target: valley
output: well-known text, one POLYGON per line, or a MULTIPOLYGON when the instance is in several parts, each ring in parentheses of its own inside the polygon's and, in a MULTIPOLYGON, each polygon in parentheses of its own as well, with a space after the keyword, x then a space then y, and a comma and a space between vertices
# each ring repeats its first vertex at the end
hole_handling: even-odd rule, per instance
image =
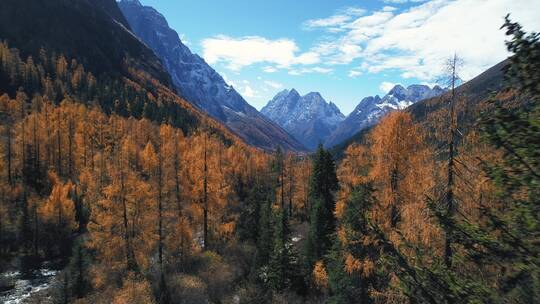
MULTIPOLYGON (((349 303, 441 304, 462 303, 540 303, 540 231, 540 34, 529 30, 530 18, 517 19, 511 14, 493 22, 485 9, 482 46, 491 43, 490 21, 502 27, 503 58, 491 58, 480 72, 463 63, 458 53, 438 40, 421 50, 422 60, 413 59, 415 25, 428 32, 441 13, 468 21, 454 5, 468 5, 467 1, 365 2, 363 8, 314 1, 299 15, 294 2, 248 3, 251 15, 241 11, 240 2, 227 4, 230 10, 218 10, 224 3, 121 0, 3 0, 0 6, 0 303, 148 304, 349 303), (442 65, 441 86, 423 81, 425 64, 442 65), (387 27, 403 36, 398 39, 410 52, 404 60, 392 35, 381 34, 387 27), (320 44, 307 49, 302 39, 280 38, 296 31, 320 44), (296 18, 330 13, 327 19, 307 19, 295 30, 296 18), (182 32, 189 29, 208 38, 188 41, 182 32), (441 64, 433 59, 433 49, 449 55, 441 64), (273 15, 268 28, 266 17, 279 10, 279 23, 273 15), (188 29, 177 26, 197 18, 188 29), (412 62, 417 73, 413 75, 405 65, 412 62), (264 37, 253 34, 266 29, 271 33, 264 37), (344 98, 351 113, 342 113, 344 98), (376 48, 391 43, 392 51, 376 48), (352 57, 335 56, 336 50, 352 57), (333 39, 339 35, 353 40, 333 39), (473 74, 465 81, 459 76, 473 74)), ((464 51, 486 52, 470 39, 464 51)), ((496 9, 515 10, 513 4, 496 0, 496 9)), ((455 33, 463 39, 475 35, 474 21, 469 33, 455 33)))

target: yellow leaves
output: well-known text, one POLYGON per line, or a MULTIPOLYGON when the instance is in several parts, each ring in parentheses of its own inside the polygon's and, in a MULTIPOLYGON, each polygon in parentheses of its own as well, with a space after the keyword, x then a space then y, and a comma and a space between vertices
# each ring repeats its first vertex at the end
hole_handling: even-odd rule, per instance
POLYGON ((354 187, 369 180, 367 176, 370 165, 370 159, 369 150, 364 146, 353 144, 348 147, 345 153, 345 157, 337 169, 337 175, 340 182, 340 188, 337 194, 337 201, 335 214, 339 220, 342 216, 344 211, 349 197, 354 187))
POLYGON ((346 204, 347 204, 345 200, 340 200, 336 203, 336 207, 334 212, 337 219, 341 219, 343 216, 346 209, 346 204))
POLYGON ((351 274, 354 272, 359 272, 362 268, 362 262, 359 260, 353 257, 350 253, 346 253, 345 258, 345 271, 350 274, 351 274))
POLYGON ((314 266, 314 268, 312 273, 313 281, 316 287, 320 290, 324 290, 328 288, 328 275, 325 267, 323 261, 317 261, 314 266))
POLYGON ((425 136, 420 127, 413 122, 410 114, 402 112, 392 112, 381 120, 371 133, 369 139, 371 146, 372 167, 369 171, 369 177, 374 183, 378 203, 371 212, 373 217, 390 235, 394 234, 389 230, 398 229, 410 241, 418 243, 428 243, 437 238, 437 230, 428 219, 428 208, 425 202, 426 195, 429 195, 433 188, 435 178, 433 152, 424 140, 425 136))
POLYGON ((143 151, 141 153, 141 160, 143 168, 143 169, 146 173, 150 175, 154 173, 159 164, 157 155, 153 145, 151 142, 148 142, 145 147, 143 151))
POLYGON ((297 156, 298 159, 294 167, 293 174, 294 184, 293 195, 293 205, 295 210, 300 210, 304 212, 304 213, 308 213, 309 195, 309 179, 311 174, 312 168, 312 163, 310 160, 300 156, 297 156))
POLYGON ((73 186, 72 182, 64 183, 60 182, 57 176, 51 173, 50 178, 53 184, 53 188, 49 197, 39 209, 39 213, 44 221, 55 225, 58 227, 65 227, 68 229, 74 230, 77 228, 77 224, 75 220, 75 207, 74 203, 71 199, 70 196, 73 186))
POLYGON ((220 225, 220 227, 219 231, 222 236, 227 237, 231 237, 235 231, 236 227, 236 223, 235 221, 231 221, 231 222, 224 223, 220 225))
POLYGON ((128 275, 128 277, 124 280, 122 288, 117 291, 112 301, 113 304, 150 304, 155 303, 150 283, 143 279, 137 278, 133 275, 128 275))
POLYGON ((374 262, 370 259, 366 258, 362 260, 354 257, 353 255, 348 252, 344 252, 344 269, 349 275, 353 275, 354 272, 360 275, 364 278, 367 278, 371 276, 375 270, 375 266, 374 262))
POLYGON ((372 275, 375 270, 375 265, 373 261, 369 259, 365 259, 362 264, 361 268, 363 277, 368 277, 372 275))
POLYGON ((339 227, 337 231, 337 235, 339 239, 342 244, 346 244, 348 243, 347 234, 344 228, 343 227, 339 227))
POLYGON ((56 62, 56 71, 57 75, 59 78, 63 78, 65 77, 67 72, 68 64, 64 56, 59 56, 56 62))
MULTIPOLYGON (((213 237, 228 239, 234 238, 241 202, 236 196, 235 183, 249 185, 258 178, 266 178, 269 156, 261 151, 233 141, 233 145, 225 145, 215 123, 210 130, 191 132, 185 137, 180 130, 165 124, 158 125, 146 119, 123 118, 115 114, 104 114, 98 105, 89 107, 67 98, 57 106, 45 97, 36 97, 32 105, 28 104, 29 114, 24 111, 23 97, 12 101, 8 95, 1 95, 0 100, 0 111, 13 120, 9 126, 3 124, 0 132, 6 134, 4 127, 11 127, 13 160, 11 171, 18 180, 12 185, 0 186, 0 198, 20 199, 26 194, 31 206, 40 206, 37 210, 41 221, 52 226, 58 225, 74 230, 78 227, 75 218, 75 202, 84 207, 84 214, 89 216, 85 246, 91 250, 93 255, 91 275, 94 286, 101 292, 107 290, 111 296, 108 301, 118 302, 120 298, 130 298, 133 304, 141 299, 131 291, 146 288, 136 280, 127 280, 117 297, 113 297, 117 286, 128 270, 136 268, 143 273, 149 270, 158 252, 158 217, 162 217, 164 259, 184 259, 196 249, 195 240, 202 234, 204 186, 206 182, 209 231, 213 237), (51 192, 45 197, 40 197, 18 182, 24 163, 23 152, 28 152, 26 159, 37 155, 40 167, 56 171, 45 186, 51 192), (163 210, 159 213, 158 202, 162 202, 163 210)), ((304 185, 293 185, 295 207, 307 204, 307 178, 309 170, 291 168, 295 183, 298 176, 304 185)), ((65 59, 60 58, 51 64, 59 64, 59 70, 74 87, 85 85, 88 79, 96 80, 89 74, 85 77, 67 70, 65 59)), ((0 161, 0 179, 6 180, 7 163, 0 161)), ((175 266, 179 261, 169 261, 175 266)), ((5 213, 3 203, 1 213, 5 213)), ((3 146, 0 153, 5 154, 3 146)))

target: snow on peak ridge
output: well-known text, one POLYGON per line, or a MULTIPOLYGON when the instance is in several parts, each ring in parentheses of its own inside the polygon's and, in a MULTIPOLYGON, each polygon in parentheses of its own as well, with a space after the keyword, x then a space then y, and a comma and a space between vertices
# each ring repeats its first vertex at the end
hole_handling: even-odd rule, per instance
POLYGON ((308 148, 314 150, 319 143, 323 143, 326 138, 337 126, 345 117, 334 103, 326 101, 319 92, 311 92, 302 96, 294 88, 290 90, 284 90, 275 95, 273 99, 269 101, 267 105, 261 109, 261 113, 280 125, 308 148))
POLYGON ((391 111, 398 110, 402 110, 419 101, 440 95, 446 91, 436 85, 432 88, 426 85, 415 84, 410 85, 406 88, 400 84, 396 85, 382 98, 377 95, 364 98, 349 115, 336 129, 329 137, 325 143, 325 147, 331 147, 338 144, 351 137, 363 129, 371 126, 375 124, 386 114, 391 111))

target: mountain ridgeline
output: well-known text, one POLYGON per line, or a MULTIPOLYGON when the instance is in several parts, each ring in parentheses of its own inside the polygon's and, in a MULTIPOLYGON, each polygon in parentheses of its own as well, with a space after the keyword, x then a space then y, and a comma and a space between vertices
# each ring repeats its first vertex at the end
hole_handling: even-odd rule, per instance
POLYGON ((277 123, 294 136, 313 152, 319 143, 326 147, 332 147, 343 142, 362 130, 375 124, 385 115, 392 111, 405 109, 419 101, 440 95, 445 91, 437 85, 432 88, 426 85, 411 85, 406 88, 400 85, 396 85, 384 97, 372 96, 362 99, 353 112, 346 117, 342 114, 335 104, 325 101, 319 93, 313 92, 301 97, 295 89, 280 92, 260 111, 265 115, 277 123))
POLYGON ((54 52, 76 60, 97 76, 106 75, 110 78, 116 75, 131 77, 128 72, 128 67, 132 67, 143 71, 167 87, 171 83, 169 75, 153 52, 138 40, 129 30, 129 26, 114 0, 79 0, 75 1, 55 0, 48 1, 40 0, 2 0, 0 12, 0 37, 21 52, 22 58, 31 55, 37 59, 42 48, 50 52, 54 52))
MULTIPOLYGON (((235 91, 199 57, 189 52, 159 14, 135 0, 121 2, 142 14, 136 18, 124 18, 115 0, 2 0, 0 7, 0 303, 152 304, 225 303, 287 304, 292 303, 413 303, 424 304, 485 303, 540 303, 540 210, 540 34, 528 34, 506 16, 507 49, 511 57, 464 84, 448 91, 424 86, 394 87, 386 96, 365 98, 348 118, 317 92, 301 96, 295 89, 281 92, 263 110, 269 117, 251 111, 235 91), (363 129, 332 152, 319 145, 311 155, 290 151, 300 144, 278 125, 282 125, 311 148, 329 139, 346 124, 363 129), (148 34, 146 43, 135 36, 131 29, 148 34), (286 137, 276 137, 265 126, 273 126, 286 137)), ((455 56, 449 70, 456 71, 457 61, 455 56)), ((450 75, 454 85, 458 73, 450 75)))
POLYGON ((441 95, 445 90, 436 85, 432 88, 426 85, 411 85, 406 88, 400 85, 396 85, 382 98, 377 95, 364 98, 357 106, 326 140, 324 145, 329 148, 339 144, 348 139, 357 133, 364 129, 374 125, 385 115, 391 111, 402 110, 422 100, 441 95))
POLYGON ((336 105, 331 102, 327 102, 318 92, 312 92, 302 96, 294 89, 289 90, 285 90, 277 94, 260 112, 265 115, 277 123, 290 133, 306 147, 311 150, 315 150, 318 145, 323 143, 327 138, 345 118, 336 105))
POLYGON ((68 1, 64 0, 34 1, 25 0, 19 1, 7 0, 2 2, 0 13, 0 39, 13 50, 6 53, 4 60, 8 64, 4 68, 6 72, 0 76, 0 91, 15 97, 21 87, 28 96, 45 94, 52 102, 59 103, 66 98, 72 98, 87 105, 97 105, 107 114, 114 113, 125 117, 144 118, 157 123, 168 123, 188 134, 203 128, 230 143, 240 140, 235 134, 207 114, 176 94, 169 74, 153 51, 133 34, 115 0, 102 0, 94 1, 84 0, 68 1), (25 65, 17 64, 22 59, 25 65))
POLYGON ((283 129, 260 113, 245 101, 243 97, 231 86, 226 83, 224 79, 197 54, 193 54, 187 46, 182 43, 176 31, 170 28, 165 17, 152 7, 144 6, 137 0, 121 0, 118 4, 134 32, 162 61, 165 67, 171 76, 173 84, 181 96, 197 107, 223 123, 242 138, 249 144, 269 150, 280 146, 287 150, 303 151, 304 147, 283 129))

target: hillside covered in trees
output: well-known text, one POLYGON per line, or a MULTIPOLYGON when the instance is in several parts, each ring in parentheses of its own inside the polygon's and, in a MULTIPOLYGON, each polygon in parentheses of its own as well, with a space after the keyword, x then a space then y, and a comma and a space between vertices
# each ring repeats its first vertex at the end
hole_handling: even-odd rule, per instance
POLYGON ((504 83, 478 106, 468 107, 471 98, 455 85, 458 71, 455 57, 450 63, 451 90, 436 101, 438 106, 428 107, 419 115, 408 112, 392 112, 366 134, 361 144, 349 145, 340 161, 321 146, 313 155, 298 155, 279 149, 271 153, 248 146, 216 122, 180 98, 144 64, 114 61, 109 71, 84 66, 96 62, 95 54, 64 54, 47 45, 29 52, 29 45, 8 39, 0 44, 0 300, 9 303, 535 303, 540 303, 539 217, 540 103, 540 35, 527 33, 507 18, 508 49, 512 54, 504 69, 504 83), (20 284, 40 280, 45 268, 50 272, 46 285, 39 282, 18 294, 20 284))

